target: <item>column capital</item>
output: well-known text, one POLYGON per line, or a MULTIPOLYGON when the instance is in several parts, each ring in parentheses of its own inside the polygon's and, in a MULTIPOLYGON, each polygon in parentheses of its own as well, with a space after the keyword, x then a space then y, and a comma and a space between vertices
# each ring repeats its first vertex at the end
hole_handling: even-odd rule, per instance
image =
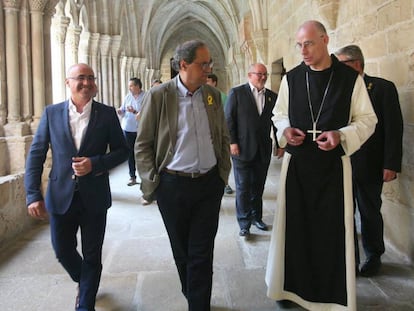
POLYGON ((79 43, 80 39, 80 35, 82 30, 82 26, 70 25, 67 30, 67 33, 66 42, 65 42, 71 50, 78 50, 79 43))
POLYGON ((122 39, 120 35, 114 35, 113 37, 112 35, 111 46, 111 51, 112 57, 117 57, 119 54, 121 50, 121 43, 122 39))
POLYGON ((32 12, 43 12, 47 3, 48 3, 48 0, 29 0, 28 3, 29 1, 30 8, 32 12))
POLYGON ((101 53, 101 55, 105 56, 109 56, 110 52, 111 44, 112 40, 110 35, 101 35, 99 39, 99 46, 101 53))
POLYGON ((99 47, 100 39, 99 41, 100 35, 99 33, 91 33, 89 39, 89 43, 90 55, 97 55, 98 49, 99 51, 99 47))
POLYGON ((21 5, 21 0, 3 0, 3 3, 5 10, 10 9, 19 10, 21 5))
POLYGON ((54 16, 52 19, 52 26, 55 38, 60 44, 64 44, 65 43, 66 33, 70 22, 70 18, 63 16, 54 16))
POLYGON ((60 0, 49 0, 49 1, 46 6, 44 10, 44 13, 46 16, 51 18, 52 17, 56 14, 57 10, 56 11, 56 6, 59 1, 60 0))

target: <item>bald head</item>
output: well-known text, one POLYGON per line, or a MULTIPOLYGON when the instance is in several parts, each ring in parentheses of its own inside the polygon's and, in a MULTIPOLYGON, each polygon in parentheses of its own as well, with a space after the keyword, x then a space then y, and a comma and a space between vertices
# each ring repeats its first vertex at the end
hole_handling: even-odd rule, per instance
POLYGON ((327 32, 325 27, 321 22, 314 20, 309 20, 305 22, 300 26, 299 25, 298 32, 304 29, 308 30, 312 30, 311 29, 317 32, 318 34, 323 35, 327 35, 327 32))
POLYGON ((331 63, 331 59, 328 50, 329 37, 323 24, 314 20, 310 20, 303 23, 299 28, 296 35, 296 45, 301 54, 303 58, 304 63, 309 66, 314 70, 320 71, 330 67, 331 63))

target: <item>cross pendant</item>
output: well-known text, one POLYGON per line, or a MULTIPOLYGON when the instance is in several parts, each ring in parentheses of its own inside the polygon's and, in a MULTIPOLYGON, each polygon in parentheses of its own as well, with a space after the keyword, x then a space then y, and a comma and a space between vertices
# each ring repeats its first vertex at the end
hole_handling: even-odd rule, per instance
POLYGON ((313 129, 311 130, 307 130, 307 133, 312 134, 312 140, 315 141, 316 141, 316 135, 322 133, 322 131, 321 130, 317 130, 316 127, 316 122, 313 122, 313 129))

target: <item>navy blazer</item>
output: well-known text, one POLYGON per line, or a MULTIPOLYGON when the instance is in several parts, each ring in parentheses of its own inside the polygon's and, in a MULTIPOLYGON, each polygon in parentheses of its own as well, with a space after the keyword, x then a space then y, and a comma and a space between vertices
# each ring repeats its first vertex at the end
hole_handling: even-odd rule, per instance
POLYGON ((401 172, 402 152, 403 120, 397 90, 394 84, 390 81, 381 78, 369 76, 365 74, 364 79, 367 89, 370 98, 378 120, 374 134, 362 145, 361 149, 354 153, 351 157, 353 169, 353 174, 356 178, 368 181, 377 182, 382 182, 383 178, 383 169, 389 169, 397 172, 401 172))
POLYGON ((225 111, 226 119, 230 134, 230 144, 239 144, 240 156, 232 156, 233 158, 244 161, 251 161, 259 151, 262 161, 266 162, 270 160, 272 149, 272 140, 270 136, 270 132, 272 128, 276 133, 276 128, 274 127, 271 119, 273 115, 272 112, 278 95, 269 89, 265 89, 265 103, 261 116, 258 112, 256 102, 250 87, 249 83, 234 87, 230 90, 225 107, 225 111))
POLYGON ((52 165, 49 177, 45 201, 46 208, 49 213, 63 214, 69 209, 76 185, 86 207, 93 212, 103 212, 112 205, 109 181, 109 170, 113 168, 126 160, 129 149, 126 143, 115 109, 97 102, 93 100, 90 118, 84 138, 78 152, 72 137, 69 120, 68 100, 61 103, 47 106, 41 119, 27 158, 25 176, 26 201, 27 205, 34 202, 43 200, 41 189, 41 178, 43 170, 43 164, 50 146, 52 154, 52 165), (92 164, 92 171, 87 175, 80 177, 75 177, 72 167, 72 157, 90 157, 92 164))

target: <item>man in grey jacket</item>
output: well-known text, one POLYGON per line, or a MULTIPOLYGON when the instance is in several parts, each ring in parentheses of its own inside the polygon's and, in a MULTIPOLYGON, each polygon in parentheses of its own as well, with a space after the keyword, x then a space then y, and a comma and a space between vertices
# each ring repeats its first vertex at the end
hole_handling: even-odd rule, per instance
POLYGON ((175 78, 155 88, 150 89, 143 102, 142 117, 135 146, 135 155, 139 173, 142 181, 143 199, 150 200, 156 199, 168 234, 182 286, 182 291, 187 300, 190 311, 210 311, 210 305, 212 284, 214 240, 217 232, 219 213, 224 187, 227 183, 231 167, 229 147, 230 140, 223 112, 220 91, 206 84, 207 78, 211 71, 213 65, 208 48, 202 41, 192 40, 178 46, 173 61, 175 68, 179 73, 175 78))

